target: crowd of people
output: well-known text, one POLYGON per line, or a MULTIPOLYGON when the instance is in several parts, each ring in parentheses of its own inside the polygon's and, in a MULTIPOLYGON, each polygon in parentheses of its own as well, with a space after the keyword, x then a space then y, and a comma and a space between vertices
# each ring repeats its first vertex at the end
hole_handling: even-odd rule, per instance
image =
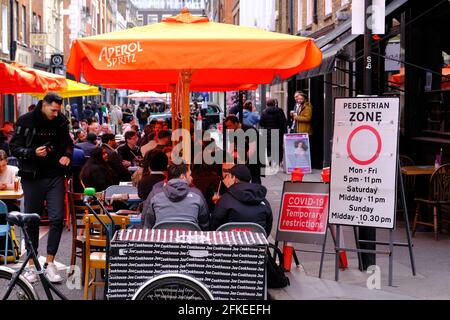
MULTIPOLYGON (((63 114, 61 97, 54 93, 48 93, 30 112, 20 117, 15 125, 8 122, 3 125, 0 136, 0 189, 12 188, 16 174, 21 176, 25 199, 24 204, 26 212, 42 213, 46 207, 50 223, 45 270, 50 281, 57 282, 62 280, 56 269, 54 262, 61 237, 64 215, 65 177, 71 177, 71 192, 82 192, 85 187, 93 187, 98 192, 125 181, 131 181, 138 191, 138 195, 143 201, 140 208, 143 226, 151 228, 159 222, 180 220, 195 223, 203 230, 214 230, 227 222, 254 222, 263 227, 267 234, 271 233, 273 219, 271 207, 266 198, 267 190, 261 183, 261 162, 252 163, 248 160, 258 151, 259 141, 245 140, 245 154, 239 154, 232 142, 230 146, 233 156, 233 162, 220 164, 195 163, 190 165, 173 161, 172 133, 169 124, 161 120, 148 121, 151 111, 147 106, 139 105, 135 117, 132 110, 104 104, 99 105, 87 104, 81 115, 75 105, 71 108, 71 122, 63 114), (13 160, 19 168, 9 165, 13 160)), ((275 99, 270 99, 261 117, 255 110, 251 101, 244 103, 243 124, 231 109, 224 122, 224 127, 230 130, 257 131, 254 125, 271 130, 278 129, 285 133, 288 129, 288 121, 275 99)), ((39 244, 39 225, 29 226, 29 232, 36 252, 39 244)), ((25 275, 30 281, 37 280, 31 262, 30 269, 25 275)), ((299 107, 297 113, 292 115, 292 120, 301 124, 301 111, 305 108, 299 107)), ((210 143, 202 143, 202 152, 210 143)), ((14 210, 15 203, 9 203, 8 207, 14 210)), ((196 143, 192 134, 192 146, 196 143)), ((198 156, 193 154, 191 160, 198 156)))

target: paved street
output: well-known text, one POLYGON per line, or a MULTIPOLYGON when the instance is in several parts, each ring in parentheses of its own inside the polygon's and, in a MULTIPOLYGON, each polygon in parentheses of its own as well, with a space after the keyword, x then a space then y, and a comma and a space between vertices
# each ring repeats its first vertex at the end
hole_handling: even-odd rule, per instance
MULTIPOLYGON (((418 232, 414 240, 414 252, 417 271, 416 277, 412 276, 409 257, 408 248, 396 247, 394 253, 394 287, 388 287, 388 258, 384 256, 377 256, 377 263, 381 269, 381 290, 369 290, 366 285, 369 274, 358 271, 358 262, 356 253, 348 253, 349 269, 340 272, 340 282, 334 282, 334 255, 326 255, 325 259, 322 279, 318 279, 320 254, 297 252, 301 265, 298 269, 293 265, 291 271, 288 275, 292 285, 283 289, 270 289, 269 292, 272 299, 279 300, 322 299, 386 299, 390 300, 405 299, 450 299, 450 293, 450 261, 450 236, 444 231, 440 236, 439 241, 435 241, 432 232, 418 232)), ((262 181, 268 187, 268 197, 274 213, 274 223, 270 240, 273 242, 279 210, 283 181, 288 180, 290 176, 281 173, 266 178, 262 181)), ((71 234, 65 229, 57 257, 57 261, 63 265, 62 269, 69 264, 69 256, 71 248, 71 234)), ((83 289, 70 289, 64 283, 58 286, 69 299, 83 299, 83 289)), ((344 236, 345 244, 350 248, 354 248, 353 230, 349 227, 344 227, 344 236)), ((395 233, 395 239, 401 242, 405 241, 406 236, 402 221, 399 219, 398 227, 395 233)), ((299 244, 295 244, 295 249, 310 250, 321 250, 318 246, 299 244)), ((305 181, 320 181, 320 174, 316 171, 315 174, 305 176, 305 181)), ((46 227, 42 227, 41 249, 45 247, 47 239, 46 232, 46 227)), ((376 233, 379 240, 388 240, 388 231, 380 231, 376 233)), ((331 239, 327 240, 327 251, 331 252, 333 248, 331 239)), ((102 288, 98 288, 98 297, 102 298, 102 288)), ((40 288, 41 295, 45 296, 40 288)))

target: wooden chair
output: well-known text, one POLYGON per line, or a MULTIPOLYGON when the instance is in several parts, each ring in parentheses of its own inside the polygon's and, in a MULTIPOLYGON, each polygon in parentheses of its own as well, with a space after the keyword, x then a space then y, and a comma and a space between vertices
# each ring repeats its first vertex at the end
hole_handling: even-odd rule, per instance
MULTIPOLYGON (((441 220, 441 206, 450 204, 450 164, 446 164, 435 170, 430 179, 428 199, 415 198, 417 204, 415 217, 413 227, 413 237, 415 234, 417 225, 419 224, 434 227, 435 240, 438 240, 438 233, 440 229, 441 220), (419 220, 422 214, 421 209, 422 205, 429 207, 433 207, 433 223, 419 220)), ((445 220, 448 224, 449 221, 445 220)))
MULTIPOLYGON (((81 258, 82 262, 82 280, 84 283, 85 267, 85 245, 86 239, 84 233, 84 228, 83 217, 89 213, 88 208, 84 205, 83 200, 84 194, 71 192, 69 191, 67 194, 69 204, 69 208, 72 230, 72 240, 71 259, 70 270, 69 275, 72 275, 74 271, 74 267, 76 264, 76 259, 77 257, 81 258)), ((94 204, 93 208, 97 213, 103 214, 101 207, 97 205, 96 207, 94 204)), ((99 199, 103 199, 103 192, 99 192, 94 195, 99 199)))
MULTIPOLYGON (((100 285, 105 285, 104 281, 96 281, 96 269, 106 269, 106 243, 107 245, 106 235, 107 231, 103 227, 94 215, 89 214, 84 217, 86 243, 85 247, 86 253, 86 260, 85 265, 86 275, 84 281, 84 298, 86 301, 89 297, 89 287, 92 287, 91 292, 93 301, 96 299, 96 287, 100 285), (95 246, 97 250, 102 247, 103 251, 95 251, 91 252, 91 248, 95 246), (95 235, 92 234, 92 230, 99 230, 95 235), (92 279, 91 276, 91 271, 93 271, 92 279)), ((120 228, 125 229, 130 223, 129 217, 112 214, 114 224, 120 226, 120 228)), ((100 220, 108 226, 112 223, 107 215, 99 215, 100 220)))

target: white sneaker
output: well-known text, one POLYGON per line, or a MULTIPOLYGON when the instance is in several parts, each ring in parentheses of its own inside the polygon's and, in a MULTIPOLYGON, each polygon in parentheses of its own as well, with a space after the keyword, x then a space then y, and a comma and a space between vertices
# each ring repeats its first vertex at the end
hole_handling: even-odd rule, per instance
POLYGON ((28 267, 23 275, 23 276, 28 282, 32 284, 37 282, 38 281, 37 270, 34 268, 36 267, 28 267))
POLYGON ((55 283, 62 282, 63 280, 63 278, 59 275, 56 267, 54 263, 48 263, 45 268, 45 274, 47 278, 50 282, 55 283))

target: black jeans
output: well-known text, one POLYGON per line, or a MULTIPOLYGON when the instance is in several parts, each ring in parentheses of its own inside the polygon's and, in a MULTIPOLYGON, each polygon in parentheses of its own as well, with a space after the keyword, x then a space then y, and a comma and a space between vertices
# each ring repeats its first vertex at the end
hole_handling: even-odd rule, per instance
MULTIPOLYGON (((64 196, 65 194, 64 177, 49 178, 45 178, 36 180, 23 180, 22 184, 24 192, 24 204, 26 213, 36 213, 40 215, 43 213, 45 200, 47 203, 48 216, 50 223, 50 227, 47 245, 47 255, 56 255, 59 245, 63 228, 64 216, 64 196)), ((31 239, 34 248, 37 253, 39 242, 39 223, 28 226, 27 231, 31 239)))

